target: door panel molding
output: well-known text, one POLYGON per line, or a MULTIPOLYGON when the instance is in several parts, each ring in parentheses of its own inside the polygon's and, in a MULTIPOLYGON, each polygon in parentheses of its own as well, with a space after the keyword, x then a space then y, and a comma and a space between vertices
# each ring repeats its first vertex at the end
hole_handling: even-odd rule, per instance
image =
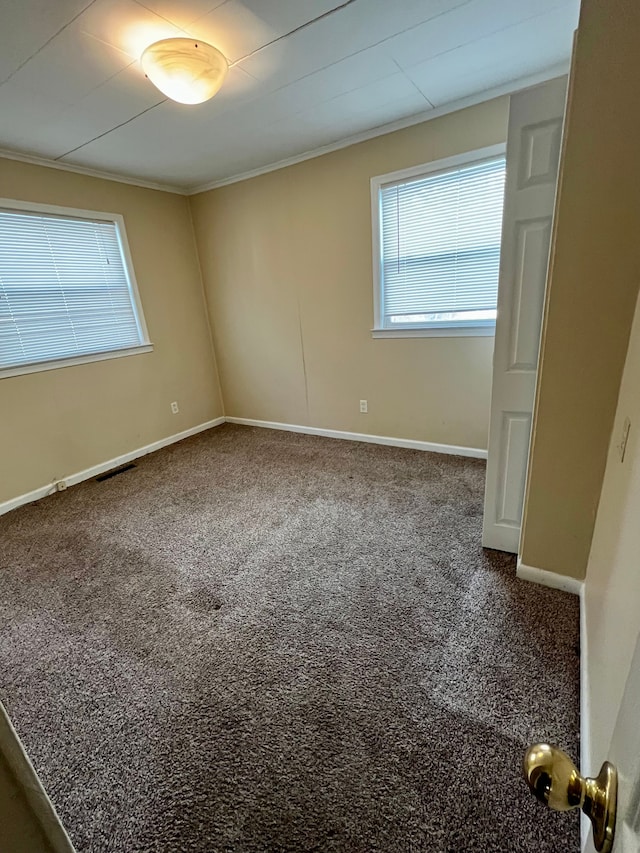
POLYGON ((545 121, 527 125, 522 128, 521 135, 521 148, 522 156, 520 160, 518 190, 525 189, 534 185, 556 183, 557 179, 561 144, 562 125, 563 121, 562 117, 557 117, 545 121))
POLYGON ((525 478, 532 416, 530 412, 503 412, 502 431, 500 446, 501 451, 499 480, 496 495, 496 524, 519 529, 524 496, 525 478))
POLYGON ((552 216, 517 221, 515 226, 516 234, 516 245, 514 265, 515 272, 510 323, 509 372, 536 371, 538 361, 543 304, 550 245, 552 216))

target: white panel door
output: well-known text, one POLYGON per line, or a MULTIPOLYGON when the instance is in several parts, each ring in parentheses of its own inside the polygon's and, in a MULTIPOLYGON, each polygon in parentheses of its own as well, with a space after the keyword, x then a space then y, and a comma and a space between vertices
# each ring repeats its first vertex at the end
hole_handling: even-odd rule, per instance
MULTIPOLYGON (((613 853, 637 853, 640 849, 640 727, 638 723, 640 708, 640 636, 636 646, 621 705, 618 711, 617 720, 607 758, 618 769, 618 792, 617 813, 613 849, 613 853)), ((584 848, 584 853, 596 853, 591 832, 584 848)))
POLYGON ((511 97, 507 145, 507 165, 498 304, 494 357, 489 443, 482 542, 484 546, 514 553, 518 551, 536 381, 540 336, 565 105, 567 78, 563 76, 511 97))

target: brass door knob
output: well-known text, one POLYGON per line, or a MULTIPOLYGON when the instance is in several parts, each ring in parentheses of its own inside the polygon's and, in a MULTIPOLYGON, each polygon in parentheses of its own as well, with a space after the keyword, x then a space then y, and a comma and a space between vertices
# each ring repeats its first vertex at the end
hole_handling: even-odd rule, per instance
POLYGON ((593 829, 594 845, 597 851, 608 853, 612 850, 615 826, 617 791, 617 770, 609 762, 605 762, 596 778, 583 778, 570 758, 559 748, 546 744, 535 744, 528 749, 524 757, 523 772, 530 789, 537 799, 554 810, 565 811, 575 808, 581 808, 591 821, 593 829))

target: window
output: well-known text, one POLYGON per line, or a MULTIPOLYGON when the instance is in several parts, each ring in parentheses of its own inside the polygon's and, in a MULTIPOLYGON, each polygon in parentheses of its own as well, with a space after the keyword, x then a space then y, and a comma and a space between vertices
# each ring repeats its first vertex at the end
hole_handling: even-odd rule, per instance
POLYGON ((72 210, 50 206, 35 206, 3 200, 0 204, 0 377, 151 350, 131 266, 122 216, 72 210))
POLYGON ((494 334, 496 320, 504 187, 506 167, 503 145, 372 180, 374 239, 375 336, 401 336, 443 334, 494 334))

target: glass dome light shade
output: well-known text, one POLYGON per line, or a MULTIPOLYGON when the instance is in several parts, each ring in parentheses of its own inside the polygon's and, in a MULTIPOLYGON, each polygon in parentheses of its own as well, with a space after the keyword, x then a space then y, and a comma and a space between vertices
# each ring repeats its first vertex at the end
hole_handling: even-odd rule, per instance
POLYGON ((185 104, 198 104, 210 99, 220 90, 228 71, 228 63, 223 54, 213 46, 205 42, 187 38, 170 38, 158 41, 147 47, 141 57, 142 68, 149 79, 161 92, 174 101, 185 104))

